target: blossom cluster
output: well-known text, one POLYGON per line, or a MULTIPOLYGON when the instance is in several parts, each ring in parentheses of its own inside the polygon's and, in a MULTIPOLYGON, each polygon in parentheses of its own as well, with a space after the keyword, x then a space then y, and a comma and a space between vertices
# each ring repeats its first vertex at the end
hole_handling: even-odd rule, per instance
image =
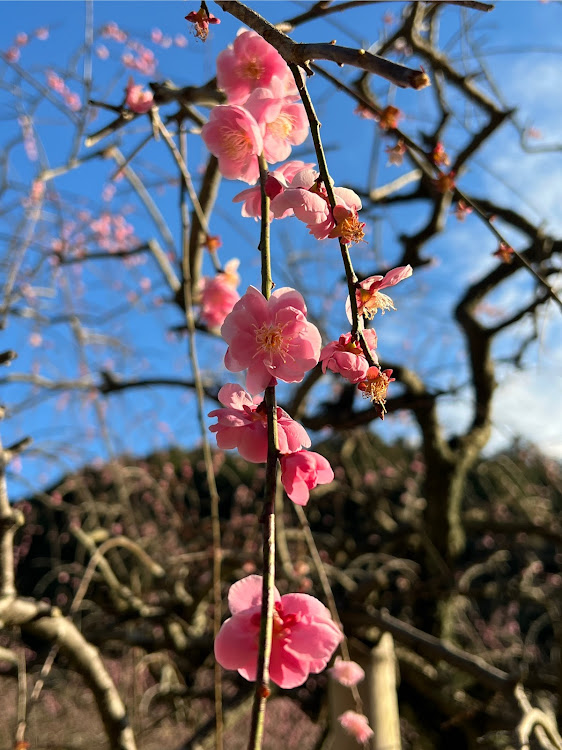
MULTIPOLYGON (((289 158, 293 146, 302 144, 308 136, 309 127, 305 109, 299 99, 290 69, 279 53, 254 31, 242 30, 237 36, 233 44, 219 54, 217 60, 217 85, 225 92, 228 103, 213 108, 208 122, 202 129, 202 137, 207 147, 217 158, 220 174, 229 179, 239 179, 253 186, 260 176, 258 158, 261 154, 269 165, 275 165, 289 158)), ((266 191, 271 200, 269 220, 295 216, 306 224, 311 234, 318 239, 339 238, 346 244, 362 241, 364 224, 359 222, 357 213, 361 208, 361 199, 350 189, 333 187, 336 206, 332 211, 327 191, 313 165, 291 160, 268 174, 266 191)), ((233 200, 243 203, 242 215, 259 218, 261 214, 260 190, 256 187, 242 192, 233 200)), ((199 24, 196 17, 187 19, 199 24)))
MULTIPOLYGON (((266 462, 268 452, 267 412, 261 394, 267 387, 276 385, 279 380, 290 383, 303 381, 304 375, 318 363, 321 350, 321 339, 319 331, 307 318, 307 308, 301 295, 295 289, 283 288, 275 290, 268 301, 256 287, 250 286, 242 297, 234 305, 222 324, 221 334, 228 345, 224 364, 231 373, 246 370, 246 390, 235 384, 225 384, 217 396, 224 408, 211 411, 209 417, 217 417, 218 422, 209 428, 216 434, 218 447, 225 449, 237 448, 241 456, 250 462, 266 462)), ((304 505, 308 502, 310 490, 320 483, 328 483, 333 480, 333 472, 325 458, 308 450, 311 442, 306 430, 282 409, 277 407, 278 442, 281 468, 281 481, 289 497, 297 504, 304 505)), ((219 273, 216 290, 217 297, 223 302, 222 291, 228 283, 219 273)), ((213 282, 205 282, 206 287, 213 282)))

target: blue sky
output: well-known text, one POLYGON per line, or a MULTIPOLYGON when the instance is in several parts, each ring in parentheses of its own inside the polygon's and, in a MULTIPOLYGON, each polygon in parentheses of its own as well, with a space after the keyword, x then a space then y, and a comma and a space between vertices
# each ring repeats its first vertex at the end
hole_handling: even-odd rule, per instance
MULTIPOLYGON (((140 240, 159 235, 125 184, 118 183, 112 201, 102 199, 115 165, 99 160, 55 180, 57 195, 37 228, 36 241, 21 268, 30 272, 44 258, 31 283, 39 309, 47 315, 72 311, 82 316, 89 336, 83 362, 68 324, 42 328, 29 319, 12 319, 2 338, 2 348, 14 347, 20 353, 10 372, 37 372, 50 379, 73 378, 108 367, 123 376, 170 376, 189 378, 184 343, 168 331, 183 321, 174 306, 158 303, 169 294, 153 261, 126 268, 113 261, 70 267, 58 278, 44 260, 45 250, 61 230, 61 222, 87 210, 93 219, 105 209, 123 213, 140 240), (43 337, 39 347, 29 343, 38 332, 43 337), (117 310, 101 325, 99 317, 117 310)), ((464 381, 464 356, 450 311, 463 285, 494 267, 495 238, 472 217, 462 224, 451 218, 445 234, 433 240, 424 251, 437 259, 433 267, 420 270, 393 293, 398 311, 376 321, 381 359, 401 361, 418 370, 432 388, 464 381)), ((541 143, 561 141, 559 87, 562 51, 559 39, 562 11, 560 3, 502 2, 491 14, 481 15, 472 34, 509 106, 517 106, 520 123, 542 131, 541 143)), ((17 464, 12 484, 14 495, 35 488, 78 465, 108 456, 108 445, 99 439, 99 414, 90 401, 60 393, 46 400, 27 386, 3 386, 2 401, 12 408, 13 416, 2 426, 5 443, 31 434, 36 447, 17 464)), ((205 45, 192 37, 183 16, 197 5, 186 2, 131 2, 93 2, 95 30, 112 20, 159 57, 154 76, 134 75, 138 83, 169 78, 177 85, 201 84, 213 76, 215 55, 233 40, 240 23, 223 13, 205 45), (155 26, 171 37, 187 35, 188 46, 165 49, 150 42, 155 26)), ((459 183, 464 190, 513 206, 552 231, 562 232, 562 157, 559 152, 532 156, 520 153, 517 131, 507 123, 476 159, 459 183)), ((500 368, 493 448, 521 434, 554 455, 562 455, 562 440, 551 410, 561 380, 559 311, 548 305, 543 314, 539 341, 528 352, 525 375, 500 368)), ((67 62, 83 44, 86 6, 81 2, 3 2, 0 50, 8 50, 17 32, 49 27, 49 38, 23 46, 19 63, 43 86, 48 68, 65 77, 68 88, 82 96, 83 56, 77 53, 70 71, 67 62)), ((108 424, 112 452, 141 454, 174 443, 190 446, 198 441, 191 392, 160 388, 114 396, 100 403, 108 424)), ((301 288, 313 315, 326 318, 326 341, 345 330, 344 291, 337 248, 314 240, 292 219, 272 224, 274 274, 278 284, 301 288)), ((375 125, 353 115, 354 104, 316 75, 309 83, 320 120, 331 172, 337 184, 366 189, 375 125)), ((65 109, 43 101, 35 107, 33 89, 23 83, 24 96, 16 108, 12 94, 14 73, 1 64, 0 135, 3 144, 22 132, 17 117, 31 116, 50 167, 64 163, 71 147, 71 131, 65 109)), ((242 291, 249 284, 259 285, 258 224, 242 218, 230 199, 246 185, 224 180, 211 228, 224 239, 220 259, 241 258, 242 291)), ((353 250, 354 264, 363 276, 394 265, 401 251, 395 235, 422 225, 425 214, 420 206, 409 205, 370 212, 368 243, 353 250)), ((293 35, 296 40, 323 41, 335 38, 343 45, 370 47, 384 34, 383 13, 400 14, 403 3, 384 3, 354 9, 340 18, 299 27, 293 35)), ((132 163, 145 180, 177 243, 179 229, 174 165, 161 144, 150 144, 132 163)), ((0 218, 1 257, 22 220, 21 200, 39 167, 17 146, 10 155, 10 188, 0 199, 0 206, 11 206, 0 218)), ((434 92, 394 91, 382 80, 374 85, 382 102, 391 101, 406 112, 403 129, 414 137, 435 117, 434 92)), ((124 45, 99 38, 111 54, 107 61, 93 55, 94 98, 119 105, 129 73, 118 62, 124 45)), ((499 288, 490 301, 490 314, 515 307, 531 287, 521 273, 517 282, 499 288)), ((446 146, 453 154, 479 122, 470 108, 464 108, 446 131, 446 146)), ((453 59, 466 49, 453 41, 461 16, 470 22, 476 14, 448 7, 441 26, 443 44, 451 37, 453 59)), ((452 432, 468 418, 469 391, 442 405, 443 417, 452 432)), ((251 5, 274 22, 301 11, 307 3, 264 2, 251 5)), ((225 351, 222 341, 201 336, 201 362, 211 376, 225 351)), ((408 415, 397 415, 376 426, 380 435, 416 437, 408 415)), ((391 142, 375 137, 378 185, 408 170, 387 167, 384 147, 391 142)), ((120 147, 127 155, 145 135, 149 124, 137 121, 124 132, 120 147)), ((206 155, 198 135, 189 136, 189 167, 196 180, 206 155)), ((293 151, 293 157, 315 161, 309 141, 293 151)), ((100 111, 85 131, 91 133, 111 118, 100 111)), ((497 343, 498 355, 510 350, 513 333, 497 343)), ((334 386, 331 380, 319 385, 318 399, 334 386)), ((353 80, 354 70, 341 70, 343 80, 353 80)), ((524 335, 528 323, 522 321, 516 336, 524 335)), ((508 237, 519 248, 521 237, 508 237)), ((416 68, 415 57, 406 62, 416 68)))

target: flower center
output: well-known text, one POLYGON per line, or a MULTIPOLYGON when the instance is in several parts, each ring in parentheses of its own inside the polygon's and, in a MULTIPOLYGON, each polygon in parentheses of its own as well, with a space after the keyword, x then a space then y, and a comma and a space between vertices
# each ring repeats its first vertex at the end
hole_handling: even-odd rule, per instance
POLYGON ((392 299, 387 295, 377 291, 372 292, 367 289, 360 289, 358 292, 358 311, 364 315, 367 319, 372 319, 379 309, 384 313, 387 310, 395 310, 392 299))
POLYGON ((264 353, 270 355, 279 355, 285 363, 289 347, 289 341, 283 335, 284 326, 279 324, 275 325, 265 323, 259 327, 255 327, 256 337, 256 342, 258 346, 258 350, 254 356, 260 353, 264 353))
POLYGON ((220 131, 221 132, 222 144, 224 151, 229 158, 238 160, 244 157, 251 152, 252 146, 249 136, 245 133, 233 130, 229 127, 223 126, 220 131))
POLYGON ((289 137, 294 127, 294 118, 290 115, 286 113, 282 113, 272 122, 267 124, 266 129, 268 133, 278 138, 285 139, 289 137))
POLYGON ((259 80, 263 76, 265 68, 263 64, 260 60, 256 58, 252 58, 245 63, 241 70, 242 76, 248 79, 255 80, 259 80))
POLYGON ((331 234, 332 236, 341 238, 342 243, 347 244, 356 244, 360 242, 364 242, 364 231, 365 223, 359 221, 356 212, 351 211, 348 216, 341 220, 331 234))

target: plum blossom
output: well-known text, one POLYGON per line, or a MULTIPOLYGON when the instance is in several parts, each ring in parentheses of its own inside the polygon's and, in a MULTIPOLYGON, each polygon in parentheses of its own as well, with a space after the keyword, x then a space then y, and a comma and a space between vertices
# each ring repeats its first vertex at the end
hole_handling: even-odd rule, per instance
POLYGON ((150 91, 144 91, 142 85, 135 84, 133 78, 130 77, 127 84, 126 91, 125 105, 132 111, 138 114, 144 114, 151 110, 153 106, 153 93, 150 91))
POLYGON ((374 733, 370 726, 369 726, 367 717, 354 711, 348 710, 338 717, 338 720, 344 729, 361 744, 366 744, 373 735, 374 733))
MULTIPOLYGON (((289 689, 303 684, 311 673, 321 672, 326 666, 332 654, 344 636, 333 621, 327 608, 318 599, 306 594, 287 594, 281 597, 275 587, 270 673, 271 680, 282 688, 289 689)), ((235 669, 248 681, 256 680, 262 592, 262 576, 251 575, 233 584, 228 595, 229 607, 232 615, 222 626, 215 641, 215 658, 226 669, 235 669)))
POLYGON ((503 263, 508 264, 512 264, 514 257, 514 250, 511 246, 504 242, 500 242, 499 247, 492 255, 499 258, 503 263))
POLYGON ((348 660, 344 660, 340 657, 336 657, 334 664, 329 671, 331 677, 341 684, 346 687, 351 687, 356 685, 365 678, 365 672, 356 662, 348 660))
POLYGON ((393 146, 388 146, 385 150, 388 155, 388 165, 394 165, 398 166, 402 165, 403 161, 403 157, 406 152, 406 146, 402 138, 393 146))
POLYGON ((272 164, 285 160, 289 157, 292 145, 299 145, 304 142, 308 134, 309 125, 304 106, 293 97, 285 96, 282 82, 277 78, 273 78, 269 88, 260 87, 254 90, 246 101, 244 106, 254 117, 262 129, 265 159, 272 164))
POLYGON ((473 210, 466 202, 461 199, 457 203, 455 209, 455 217, 460 221, 464 221, 465 219, 473 210))
POLYGON ((296 90, 288 66, 279 53, 256 32, 248 30, 241 30, 232 44, 217 56, 217 83, 219 88, 225 90, 229 104, 244 104, 254 89, 269 87, 274 76, 283 83, 285 94, 295 94, 296 90))
POLYGON ((433 163, 437 166, 449 166, 450 162, 450 159, 444 148, 443 144, 441 142, 437 142, 432 152, 432 157, 433 163))
POLYGON ((360 241, 355 232, 358 224, 357 212, 362 206, 359 196, 350 189, 338 187, 333 188, 337 206, 332 213, 325 188, 319 182, 319 174, 307 166, 294 175, 288 188, 275 197, 271 202, 272 213, 277 218, 287 215, 287 211, 292 211, 297 218, 305 223, 310 233, 318 239, 325 239, 331 237, 341 237, 343 242, 360 241))
POLYGON ((448 192, 454 190, 456 182, 455 179, 456 174, 453 170, 448 173, 444 173, 440 172, 438 177, 434 180, 433 179, 433 184, 437 192, 443 194, 448 192))
MULTIPOLYGON (((382 294, 380 290, 396 284, 412 275, 412 268, 409 264, 402 267, 398 267, 388 272, 384 277, 379 275, 369 277, 361 282, 356 289, 356 297, 358 313, 371 320, 376 313, 380 309, 384 315, 385 310, 391 309, 395 310, 393 302, 391 298, 385 294, 382 294)), ((348 296, 346 307, 346 313, 349 321, 352 322, 351 303, 348 296)))
POLYGON ((201 309, 200 316, 201 321, 209 327, 214 328, 220 327, 240 297, 236 289, 240 281, 237 271, 239 264, 239 259, 231 259, 225 266, 224 272, 219 273, 212 278, 205 277, 201 279, 199 288, 201 309))
POLYGON ((287 455, 281 455, 280 461, 281 469, 281 481, 288 496, 294 503, 303 506, 307 504, 309 499, 309 491, 319 484, 326 484, 334 480, 334 473, 327 459, 317 453, 305 450, 301 450, 287 455))
POLYGON ((255 394, 276 383, 276 378, 286 382, 300 382, 306 372, 317 364, 321 347, 320 331, 306 319, 307 308, 302 297, 296 290, 286 287, 275 290, 268 301, 255 287, 250 286, 223 323, 221 334, 229 346, 225 356, 225 367, 233 373, 248 368, 246 384, 249 392, 255 394))
POLYGON ((209 121, 202 128, 201 135, 207 147, 218 159, 220 174, 229 179, 239 179, 253 185, 259 177, 258 155, 263 151, 263 140, 260 128, 251 114, 242 107, 233 105, 219 105, 212 110, 209 121))
MULTIPOLYGON (((213 410, 209 413, 208 417, 217 417, 218 422, 209 427, 211 432, 216 433, 217 444, 220 449, 237 448, 243 459, 255 463, 265 463, 267 459, 268 445, 267 418, 265 406, 261 396, 253 397, 238 385, 230 383, 223 386, 219 391, 218 398, 225 408, 213 410)), ((302 425, 295 421, 281 408, 277 406, 278 442, 281 453, 290 453, 310 446, 310 439, 302 425)))
POLYGON ((387 391, 390 384, 396 380, 390 377, 393 371, 390 369, 382 370, 378 367, 374 366, 369 368, 366 375, 366 379, 358 384, 358 389, 362 392, 364 397, 369 399, 374 403, 382 407, 383 412, 385 411, 384 406, 386 399, 387 391))
MULTIPOLYGON (((313 167, 311 163, 307 164, 298 160, 293 160, 286 163, 272 172, 268 172, 265 188, 265 192, 271 200, 281 193, 286 189, 296 173, 302 169, 313 167)), ((261 218, 261 190, 259 185, 244 190, 239 193, 233 198, 233 202, 242 202, 243 204, 241 213, 243 217, 253 217, 257 220, 261 218)), ((270 221, 274 218, 283 218, 293 214, 292 209, 287 209, 287 211, 279 215, 274 217, 270 210, 270 221)))
POLYGON ((194 23, 194 30, 195 36, 204 41, 207 39, 209 31, 209 25, 220 24, 220 20, 208 11, 206 4, 202 3, 198 12, 192 11, 184 18, 189 22, 194 23))
MULTIPOLYGON (((341 375, 351 383, 356 384, 364 379, 370 366, 361 347, 361 342, 350 333, 340 335, 339 340, 330 342, 322 349, 319 360, 322 364, 322 371, 330 370, 341 375)), ((377 335, 373 329, 366 329, 363 333, 372 355, 376 357, 373 352, 377 345, 377 335)))
POLYGON ((393 105, 389 105, 380 111, 378 118, 379 126, 382 130, 394 129, 398 127, 398 122, 402 115, 402 111, 393 105))

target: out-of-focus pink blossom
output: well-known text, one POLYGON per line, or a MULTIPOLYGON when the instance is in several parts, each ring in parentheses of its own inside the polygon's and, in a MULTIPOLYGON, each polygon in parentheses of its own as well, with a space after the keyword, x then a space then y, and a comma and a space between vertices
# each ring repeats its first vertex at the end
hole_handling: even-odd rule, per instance
POLYGON ((212 278, 203 277, 199 285, 201 310, 200 315, 201 321, 211 328, 220 327, 240 297, 236 289, 240 281, 237 271, 239 264, 239 259, 231 259, 225 266, 224 273, 219 273, 212 278))
POLYGON ((295 503, 302 506, 307 505, 309 498, 309 491, 319 484, 326 484, 334 480, 334 473, 327 459, 317 453, 305 450, 301 450, 287 455, 281 455, 280 461, 281 469, 281 481, 288 496, 295 503))
POLYGON ((373 110, 360 103, 353 112, 363 119, 377 120, 377 116, 375 114, 373 110))
POLYGON ((220 24, 220 20, 206 10, 206 8, 201 7, 199 11, 195 12, 195 11, 190 12, 185 18, 188 22, 194 23, 194 31, 196 36, 203 41, 207 39, 209 31, 209 25, 216 24, 220 24))
POLYGON ((473 209, 461 199, 457 203, 455 207, 455 217, 460 221, 464 221, 467 216, 472 213, 473 209))
POLYGON ((95 47, 95 52, 98 58, 102 60, 105 60, 109 58, 109 50, 104 44, 100 44, 95 47))
POLYGON ((23 46, 27 44, 29 40, 28 34, 24 32, 19 32, 16 36, 14 41, 15 45, 19 46, 19 47, 23 46))
POLYGON ((64 100, 68 107, 73 111, 79 111, 81 107, 81 101, 80 96, 76 93, 68 91, 64 96, 64 100))
POLYGON ((373 735, 373 731, 369 725, 367 717, 354 711, 349 710, 342 714, 338 719, 341 725, 351 736, 355 738, 358 743, 362 744, 366 744, 373 735))
POLYGON ((57 93, 61 94, 65 92, 66 86, 64 80, 53 71, 48 70, 46 74, 46 80, 47 86, 57 93))
POLYGON ((436 166, 448 166, 450 163, 450 159, 444 148, 443 144, 441 142, 437 142, 431 154, 433 162, 436 166))
POLYGON ((309 127, 305 109, 303 105, 292 97, 285 97, 282 81, 274 77, 269 88, 259 87, 251 93, 244 106, 253 116, 262 130, 264 149, 264 155, 267 161, 272 164, 285 160, 289 157, 292 145, 300 145, 307 137, 309 127))
POLYGON ((285 95, 296 93, 296 86, 291 82, 292 78, 288 66, 278 52, 260 36, 255 31, 243 30, 237 36, 233 44, 219 54, 217 58, 217 81, 218 87, 226 92, 228 102, 232 104, 244 104, 253 90, 262 87, 269 87, 273 78, 277 77, 283 84, 285 95))
MULTIPOLYGON (((267 416, 265 406, 261 396, 253 397, 238 385, 229 383, 220 389, 218 398, 225 408, 213 410, 207 415, 212 418, 217 416, 218 422, 208 428, 216 434, 217 446, 222 449, 236 449, 245 460, 256 463, 265 463, 267 459, 268 445, 267 416)), ((281 408, 277 406, 278 439, 280 452, 290 453, 310 446, 310 439, 302 425, 295 421, 281 408)))
POLYGON ((239 179, 253 185, 257 180, 259 175, 258 156, 263 150, 263 141, 261 131, 253 116, 242 107, 231 105, 219 105, 212 110, 209 121, 202 128, 201 135, 207 147, 218 159, 220 174, 229 179, 239 179))
POLYGON ((161 42, 163 36, 163 32, 158 28, 156 27, 151 30, 151 41, 156 44, 160 43, 160 40, 161 42))
POLYGON ((247 368, 247 388, 253 395, 276 383, 276 378, 285 382, 300 382, 306 372, 317 364, 321 347, 321 338, 318 329, 306 319, 306 306, 302 297, 296 290, 287 287, 275 290, 268 301, 255 287, 250 286, 226 319, 220 333, 229 346, 225 356, 225 367, 232 372, 238 372, 247 368))
POLYGON ((120 43, 124 43, 127 38, 127 33, 120 29, 117 23, 113 22, 109 22, 102 28, 102 34, 105 38, 109 38, 120 43))
MULTIPOLYGON (((369 366, 359 340, 355 340, 351 333, 341 334, 338 341, 332 341, 323 348, 320 355, 323 373, 328 369, 341 375, 351 383, 355 384, 365 379, 369 366)), ((374 351, 377 346, 377 337, 374 329, 365 329, 363 332, 371 353, 376 358, 374 351)))
POLYGON ((180 48, 184 48, 188 46, 188 41, 186 37, 182 34, 176 34, 174 38, 174 42, 176 46, 180 48))
MULTIPOLYGON (((311 673, 321 672, 326 666, 343 635, 331 618, 329 611, 319 600, 307 594, 287 594, 281 597, 278 590, 274 588, 274 599, 273 628, 270 667, 270 679, 282 688, 289 689, 303 684, 311 673)), ((246 680, 255 681, 257 671, 258 640, 262 594, 262 576, 251 575, 235 583, 229 591, 228 600, 232 617, 225 621, 215 641, 215 655, 218 662, 226 669, 236 669, 246 680)))
POLYGON ((36 29, 34 33, 35 37, 40 40, 43 41, 48 39, 49 35, 49 29, 46 27, 41 27, 37 29, 36 29))
POLYGON ((20 50, 17 46, 12 46, 4 53, 7 61, 10 62, 15 63, 19 61, 21 54, 20 50))
MULTIPOLYGON (((304 168, 314 166, 310 163, 306 164, 301 161, 296 160, 287 162, 276 170, 268 173, 265 189, 267 195, 272 200, 287 188, 289 183, 297 172, 304 168)), ((246 189, 237 194, 233 199, 233 202, 243 202, 241 214, 245 217, 254 217, 256 220, 261 218, 261 190, 259 184, 258 186, 246 189)), ((288 209, 285 213, 276 216, 270 211, 270 221, 274 218, 285 218, 293 213, 292 209, 288 209)))
MULTIPOLYGON (((380 309, 384 315, 385 310, 395 309, 392 300, 389 296, 382 294, 380 290, 392 286, 409 277, 412 275, 412 269, 410 265, 402 267, 398 267, 388 272, 384 277, 379 275, 370 277, 360 282, 356 291, 357 306, 359 315, 363 315, 371 320, 376 313, 380 309)), ((352 322, 351 303, 348 296, 346 307, 346 313, 349 321, 352 322)))
POLYGON ((388 165, 393 165, 400 166, 403 162, 403 157, 406 152, 406 146, 403 140, 400 139, 394 146, 390 147, 390 146, 385 149, 388 156, 388 165))
POLYGON ((401 110, 392 105, 388 105, 380 111, 378 118, 379 126, 382 130, 394 129, 398 126, 398 122, 402 115, 401 110))
POLYGON ((493 253, 493 256, 498 257, 503 263, 508 264, 512 264, 514 257, 514 250, 511 246, 504 242, 500 242, 498 249, 493 253))
POLYGON ((153 93, 150 91, 144 91, 142 85, 135 84, 133 78, 130 76, 126 89, 125 105, 132 111, 138 114, 143 114, 148 112, 153 106, 153 93))
POLYGON ((356 685, 365 678, 365 672, 355 661, 344 660, 338 656, 335 660, 334 664, 329 671, 331 677, 341 684, 346 687, 351 687, 356 685))

